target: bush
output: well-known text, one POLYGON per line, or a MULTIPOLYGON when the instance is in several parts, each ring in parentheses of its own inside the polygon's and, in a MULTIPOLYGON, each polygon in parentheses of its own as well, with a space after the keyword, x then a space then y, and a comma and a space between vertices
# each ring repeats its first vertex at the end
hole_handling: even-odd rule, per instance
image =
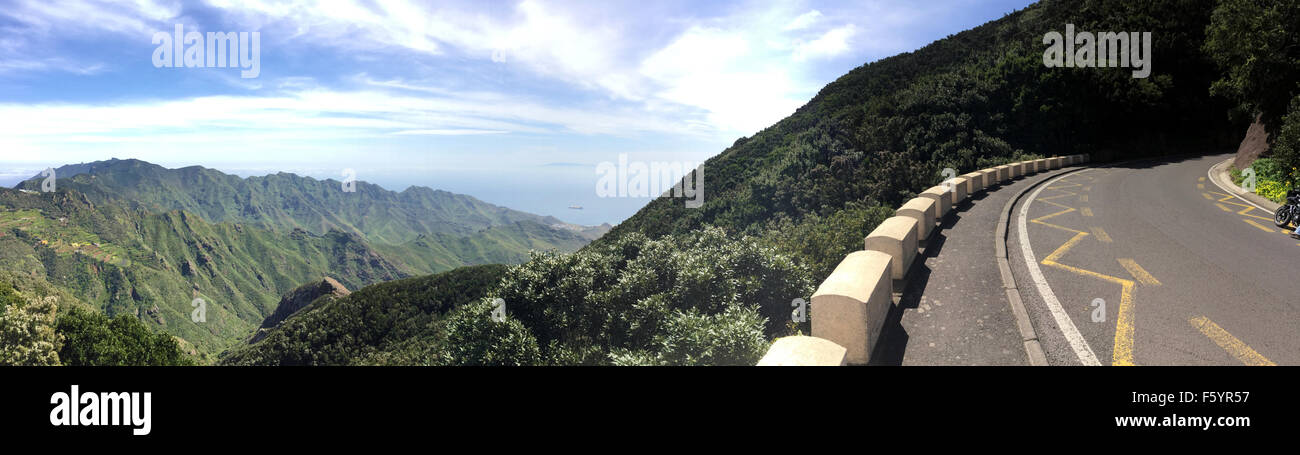
POLYGON ((711 362, 749 362, 752 356, 750 334, 761 342, 766 337, 787 333, 793 298, 809 298, 814 285, 805 267, 797 264, 788 256, 747 236, 733 241, 719 228, 707 227, 697 232, 651 240, 640 234, 628 234, 614 242, 588 248, 573 254, 536 253, 533 259, 509 271, 494 296, 505 300, 508 312, 536 336, 547 364, 695 364, 711 362), (740 328, 755 326, 752 333, 740 328))
POLYGON ((765 353, 769 345, 763 334, 765 320, 751 308, 732 307, 717 315, 707 315, 696 312, 678 312, 665 324, 663 333, 656 338, 655 345, 650 351, 626 352, 615 355, 612 362, 617 365, 662 365, 685 366, 710 365, 755 365, 765 353))
POLYGON ((763 236, 764 242, 791 256, 806 259, 813 280, 825 279, 848 253, 862 249, 863 239, 882 222, 896 213, 893 208, 881 206, 867 207, 852 205, 850 207, 827 216, 809 215, 796 224, 787 219, 774 223, 763 236))
POLYGON ((1291 101, 1288 113, 1283 119, 1279 133, 1272 147, 1271 154, 1277 165, 1278 171, 1277 181, 1285 183, 1289 186, 1300 181, 1300 94, 1291 101))
POLYGON ((2 314, 8 306, 24 303, 25 302, 12 286, 6 283, 0 283, 0 314, 2 314))
POLYGON ((450 313, 445 322, 447 337, 441 356, 429 363, 448 365, 479 365, 502 366, 532 365, 541 363, 541 353, 536 340, 520 322, 508 317, 500 321, 492 320, 491 313, 495 307, 489 299, 463 306, 450 313))
MULTIPOLYGON (((53 366, 61 364, 59 351, 64 339, 54 328, 58 306, 55 298, 48 297, 41 299, 33 299, 29 302, 10 301, 0 314, 0 365, 43 366, 53 366)), ((13 299, 14 293, 5 299, 13 299)))
POLYGON ((193 365, 194 361, 182 351, 173 337, 163 333, 155 334, 136 317, 124 313, 112 319, 101 313, 75 307, 58 318, 57 330, 67 339, 58 355, 65 365, 86 366, 114 365, 119 366, 160 366, 193 365))
POLYGON ((1275 181, 1267 180, 1257 182, 1255 193, 1277 203, 1283 203, 1287 192, 1291 189, 1291 185, 1286 185, 1275 181))

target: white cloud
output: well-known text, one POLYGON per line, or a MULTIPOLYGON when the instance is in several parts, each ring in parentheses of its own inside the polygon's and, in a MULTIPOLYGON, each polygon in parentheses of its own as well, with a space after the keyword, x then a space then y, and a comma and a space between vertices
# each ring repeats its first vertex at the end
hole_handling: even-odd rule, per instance
MULTIPOLYGON (((203 0, 220 11, 225 23, 263 32, 264 48, 290 54, 295 43, 330 50, 400 75, 401 64, 412 61, 452 73, 461 65, 471 85, 441 84, 363 81, 362 88, 338 86, 323 91, 312 84, 296 86, 264 81, 226 80, 226 84, 263 97, 194 97, 173 103, 147 102, 113 107, 141 117, 131 109, 235 109, 239 116, 179 115, 188 122, 156 127, 182 128, 213 123, 243 125, 240 119, 253 118, 286 122, 285 126, 359 129, 391 137, 395 131, 411 131, 397 136, 469 134, 475 131, 538 133, 564 131, 586 134, 632 134, 646 132, 724 137, 752 133, 790 114, 827 82, 811 75, 829 62, 851 61, 855 67, 866 52, 893 52, 911 47, 898 33, 945 4, 899 2, 810 7, 779 2, 749 4, 720 16, 698 17, 691 10, 650 17, 645 6, 631 3, 608 9, 586 3, 559 3, 525 0, 516 3, 341 0, 314 2, 299 0, 203 0), (535 78, 521 93, 544 92, 521 102, 503 93, 516 87, 472 85, 477 73, 494 65, 535 78), (376 112, 359 101, 396 104, 394 112, 376 112), (306 116, 298 121, 263 106, 286 104, 284 112, 306 116), (433 94, 430 106, 408 106, 408 101, 433 94), (309 103, 337 101, 344 104, 322 107, 309 103)), ((178 1, 88 2, 24 0, 0 12, 35 30, 59 30, 80 27, 132 37, 147 35, 185 17, 178 1)), ((5 59, 4 49, 30 47, 23 39, 0 39, 0 71, 52 70, 51 62, 5 59)), ((136 131, 135 124, 110 120, 102 123, 136 131)), ((78 70, 89 75, 104 68, 87 65, 78 70)), ((96 106, 79 106, 71 115, 88 112, 96 106)), ((115 115, 123 111, 105 110, 96 115, 115 115)), ((411 80, 428 80, 412 71, 411 80)))
POLYGON ((848 24, 828 31, 815 40, 796 46, 793 57, 794 61, 802 61, 812 58, 827 58, 839 56, 850 51, 850 41, 858 31, 854 24, 848 24))
POLYGON ((94 62, 88 63, 78 62, 56 57, 37 59, 8 58, 0 59, 0 74, 14 72, 39 71, 59 71, 82 75, 90 75, 97 74, 105 70, 106 66, 102 63, 94 62))
POLYGON ((697 135, 705 131, 677 122, 672 114, 648 115, 639 109, 617 108, 598 111, 552 106, 529 99, 484 92, 463 92, 396 82, 377 82, 356 90, 338 91, 308 85, 299 80, 292 88, 272 96, 204 96, 173 100, 157 100, 115 104, 43 103, 32 104, 0 103, 0 149, 6 150, 5 159, 45 161, 61 153, 80 153, 85 146, 130 144, 145 150, 172 150, 189 146, 224 149, 223 156, 242 152, 251 156, 273 150, 322 148, 318 152, 337 149, 340 142, 363 139, 378 144, 401 137, 498 135, 511 133, 545 135, 592 134, 619 136, 642 134, 697 135))
POLYGON ((783 30, 788 31, 802 30, 807 28, 823 16, 819 10, 812 10, 799 16, 798 16, 783 28, 783 30))
POLYGON ((722 130, 750 134, 793 112, 803 102, 792 94, 797 88, 788 69, 777 62, 765 61, 766 55, 760 52, 754 39, 743 32, 697 27, 689 30, 672 43, 644 60, 640 67, 640 73, 661 88, 655 95, 659 99, 704 110, 709 124, 722 130))
POLYGON ((405 130, 391 133, 395 135, 424 135, 447 136, 470 135, 506 134, 510 131, 498 130, 460 129, 420 129, 418 130, 405 130))

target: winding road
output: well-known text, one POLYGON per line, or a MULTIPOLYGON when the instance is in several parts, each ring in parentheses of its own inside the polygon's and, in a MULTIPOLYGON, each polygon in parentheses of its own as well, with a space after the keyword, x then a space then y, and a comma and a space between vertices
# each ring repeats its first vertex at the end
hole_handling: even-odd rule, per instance
POLYGON ((1272 224, 1271 214, 1227 193, 1209 178, 1209 169, 1232 155, 1216 155, 1099 165, 1058 176, 1030 190, 1012 209, 1007 238, 1007 255, 1023 301, 1050 365, 1247 365, 1300 364, 1300 243, 1272 224))

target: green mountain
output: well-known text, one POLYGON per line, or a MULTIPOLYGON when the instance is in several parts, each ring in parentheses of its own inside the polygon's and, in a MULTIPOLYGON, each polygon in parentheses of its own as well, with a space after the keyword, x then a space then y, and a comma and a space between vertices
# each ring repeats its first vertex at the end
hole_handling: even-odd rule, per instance
POLYGON ((57 168, 57 192, 40 193, 40 178, 21 183, 16 190, 0 188, 0 270, 44 280, 111 316, 133 314, 153 329, 182 337, 203 359, 247 339, 266 317, 274 313, 282 295, 302 283, 328 276, 351 288, 473 264, 522 262, 532 249, 577 250, 600 231, 488 204, 468 196, 420 188, 395 193, 364 182, 356 182, 356 193, 343 193, 341 183, 281 174, 243 179, 200 167, 168 169, 138 160, 113 160, 57 168), (202 299, 207 320, 194 322, 195 299, 202 299))
POLYGON ((329 286, 323 287, 315 283, 304 286, 285 299, 310 300, 285 320, 274 322, 259 340, 245 347, 237 347, 222 357, 221 363, 228 365, 347 365, 370 364, 420 364, 439 357, 438 350, 444 348, 447 342, 446 317, 453 310, 482 298, 505 275, 506 267, 501 265, 484 265, 460 268, 438 274, 376 284, 345 295, 329 286))
POLYGON ((247 225, 209 222, 187 212, 173 211, 156 214, 115 204, 94 205, 83 195, 71 189, 50 193, 26 193, 0 189, 0 269, 51 283, 110 315, 132 314, 154 328, 185 339, 207 355, 250 335, 257 322, 272 312, 281 293, 311 279, 328 274, 354 287, 408 276, 414 273, 386 259, 357 235, 333 230, 320 236, 300 230, 279 233, 247 225), (192 322, 193 300, 202 298, 207 320, 192 322))
POLYGON ((1089 153, 1102 160, 1202 151, 1217 146, 1235 146, 1247 124, 1228 121, 1229 101, 1210 96, 1210 84, 1219 76, 1202 48, 1215 0, 1158 0, 1138 3, 1120 0, 1045 0, 986 24, 942 39, 922 48, 860 66, 831 83, 789 117, 733 145, 705 162, 706 199, 701 209, 686 208, 680 199, 656 199, 595 243, 608 243, 635 232, 653 237, 688 232, 710 225, 763 237, 813 266, 815 276, 825 276, 845 253, 861 246, 861 241, 881 218, 878 211, 888 211, 942 180, 942 169, 951 168, 961 174, 993 165, 1043 156, 1089 153), (1045 33, 1064 31, 1067 23, 1082 31, 1150 31, 1153 37, 1150 78, 1133 78, 1131 68, 1047 68, 1043 62, 1045 33))
MULTIPOLYGON (((177 210, 193 213, 215 223, 227 221, 260 225, 268 230, 287 231, 296 228, 317 234, 335 230, 358 234, 375 243, 399 244, 411 241, 423 234, 471 235, 488 228, 526 221, 576 234, 576 238, 592 239, 601 233, 587 234, 553 217, 536 215, 489 204, 472 197, 423 187, 411 187, 401 192, 390 191, 363 181, 352 182, 354 191, 345 192, 343 182, 317 179, 286 173, 244 178, 197 166, 171 169, 135 159, 113 160, 63 166, 56 169, 58 187, 69 187, 87 195, 91 201, 127 201, 134 206, 154 212, 177 210)), ((39 191, 41 178, 33 178, 19 184, 17 188, 39 191)))
MULTIPOLYGON (((97 189, 94 173, 73 177, 70 190, 44 196, 0 191, 14 227, 0 229, 21 240, 4 260, 23 260, 17 271, 38 270, 54 283, 78 290, 94 303, 137 294, 123 287, 73 286, 79 269, 110 271, 134 267, 164 270, 181 287, 194 280, 232 292, 254 285, 246 274, 226 287, 198 259, 224 260, 213 251, 247 248, 225 234, 241 228, 281 248, 248 269, 304 267, 299 280, 278 288, 283 291, 330 276, 357 292, 310 294, 290 299, 298 309, 270 325, 263 338, 251 344, 227 340, 223 364, 596 364, 651 365, 753 364, 773 337, 808 329, 788 320, 794 298, 806 298, 837 262, 900 203, 940 181, 944 167, 963 172, 1036 156, 1090 153, 1096 161, 1204 151, 1234 145, 1247 123, 1226 115, 1241 102, 1212 96, 1210 88, 1225 72, 1206 49, 1206 34, 1234 15, 1221 8, 1249 2, 1202 0, 1045 0, 1000 19, 906 53, 860 66, 827 86, 791 116, 751 137, 743 138, 706 162, 704 207, 688 209, 680 199, 657 199, 599 239, 573 253, 534 253, 521 265, 468 267, 356 288, 356 283, 425 265, 428 269, 502 258, 484 245, 556 245, 564 236, 525 235, 548 223, 463 206, 452 211, 479 220, 477 227, 459 231, 441 222, 455 217, 412 221, 404 214, 420 204, 386 192, 369 196, 385 208, 346 201, 326 183, 276 189, 272 199, 241 191, 238 184, 200 186, 216 193, 180 191, 192 183, 166 179, 167 189, 189 195, 147 195, 136 209, 85 209, 67 224, 50 222, 65 213, 47 205, 93 206, 99 198, 115 200, 111 191, 97 189), (1063 31, 1067 24, 1090 31, 1150 31, 1153 37, 1150 78, 1134 78, 1130 68, 1046 68, 1044 34, 1063 31), (44 228, 61 234, 59 245, 90 240, 96 249, 30 246, 44 228), (208 227, 184 213, 164 211, 175 204, 224 220, 208 227), (152 260, 142 232, 173 244, 152 260), (185 222, 204 235, 166 234, 167 227, 185 222), (505 317, 493 317, 495 298, 504 302, 505 317), (308 200, 347 208, 304 207, 308 200), (388 242, 367 248, 370 234, 388 242), (297 245, 275 236, 297 236, 297 245), (323 257, 345 251, 346 259, 323 257)), ((281 294, 266 293, 260 310, 263 319, 281 294)), ((146 308, 152 296, 142 292, 140 301, 125 308, 146 308)), ((244 335, 261 319, 244 318, 244 335)), ((234 306, 223 314, 256 314, 234 306)), ((258 184, 280 186, 270 175, 258 184)), ((425 202, 435 196, 408 196, 425 202)))
MULTIPOLYGON (((1203 48, 1217 2, 1206 0, 1132 2, 1120 0, 1045 0, 995 21, 932 43, 924 48, 860 66, 829 85, 789 117, 751 137, 743 138, 705 163, 706 199, 702 208, 686 208, 681 199, 659 198, 577 253, 540 255, 510 270, 484 298, 456 309, 440 324, 443 342, 415 357, 426 363, 634 364, 639 365, 753 364, 772 337, 808 328, 788 321, 792 298, 807 298, 817 280, 821 279, 901 202, 940 182, 944 167, 963 173, 998 164, 1042 156, 1088 153, 1102 161, 1213 150, 1234 145, 1246 125, 1227 116, 1234 103, 1211 95, 1210 87, 1220 74, 1203 48), (1133 78, 1132 68, 1048 68, 1043 62, 1045 33, 1064 31, 1068 23, 1080 30, 1152 32, 1151 77, 1133 78), (487 325, 490 297, 505 300, 508 316, 504 324, 487 325)), ((314 354, 323 344, 298 341, 253 347, 228 359, 233 363, 314 363, 337 361, 314 354)), ((354 311, 332 315, 317 312, 312 322, 326 328, 358 317, 354 311)))

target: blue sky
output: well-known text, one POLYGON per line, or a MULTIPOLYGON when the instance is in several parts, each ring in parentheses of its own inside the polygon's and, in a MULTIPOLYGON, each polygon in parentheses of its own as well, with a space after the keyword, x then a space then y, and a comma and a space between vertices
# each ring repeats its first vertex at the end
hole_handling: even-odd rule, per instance
POLYGON ((449 1, 427 2, 344 0, 318 2, 214 0, 178 2, 161 0, 112 1, 4 0, 0 13, 0 184, 9 185, 46 167, 112 158, 136 158, 172 167, 202 165, 245 176, 283 171, 341 180, 343 169, 355 169, 358 178, 398 190, 415 184, 473 195, 490 202, 586 224, 621 221, 647 202, 643 199, 600 199, 595 196, 596 165, 626 152, 632 160, 702 162, 742 136, 748 136, 792 113, 825 85, 858 65, 916 48, 1027 6, 1028 0, 739 1, 449 1), (197 32, 259 32, 260 75, 243 79, 238 68, 155 68, 155 32, 172 33, 176 24, 197 32))

